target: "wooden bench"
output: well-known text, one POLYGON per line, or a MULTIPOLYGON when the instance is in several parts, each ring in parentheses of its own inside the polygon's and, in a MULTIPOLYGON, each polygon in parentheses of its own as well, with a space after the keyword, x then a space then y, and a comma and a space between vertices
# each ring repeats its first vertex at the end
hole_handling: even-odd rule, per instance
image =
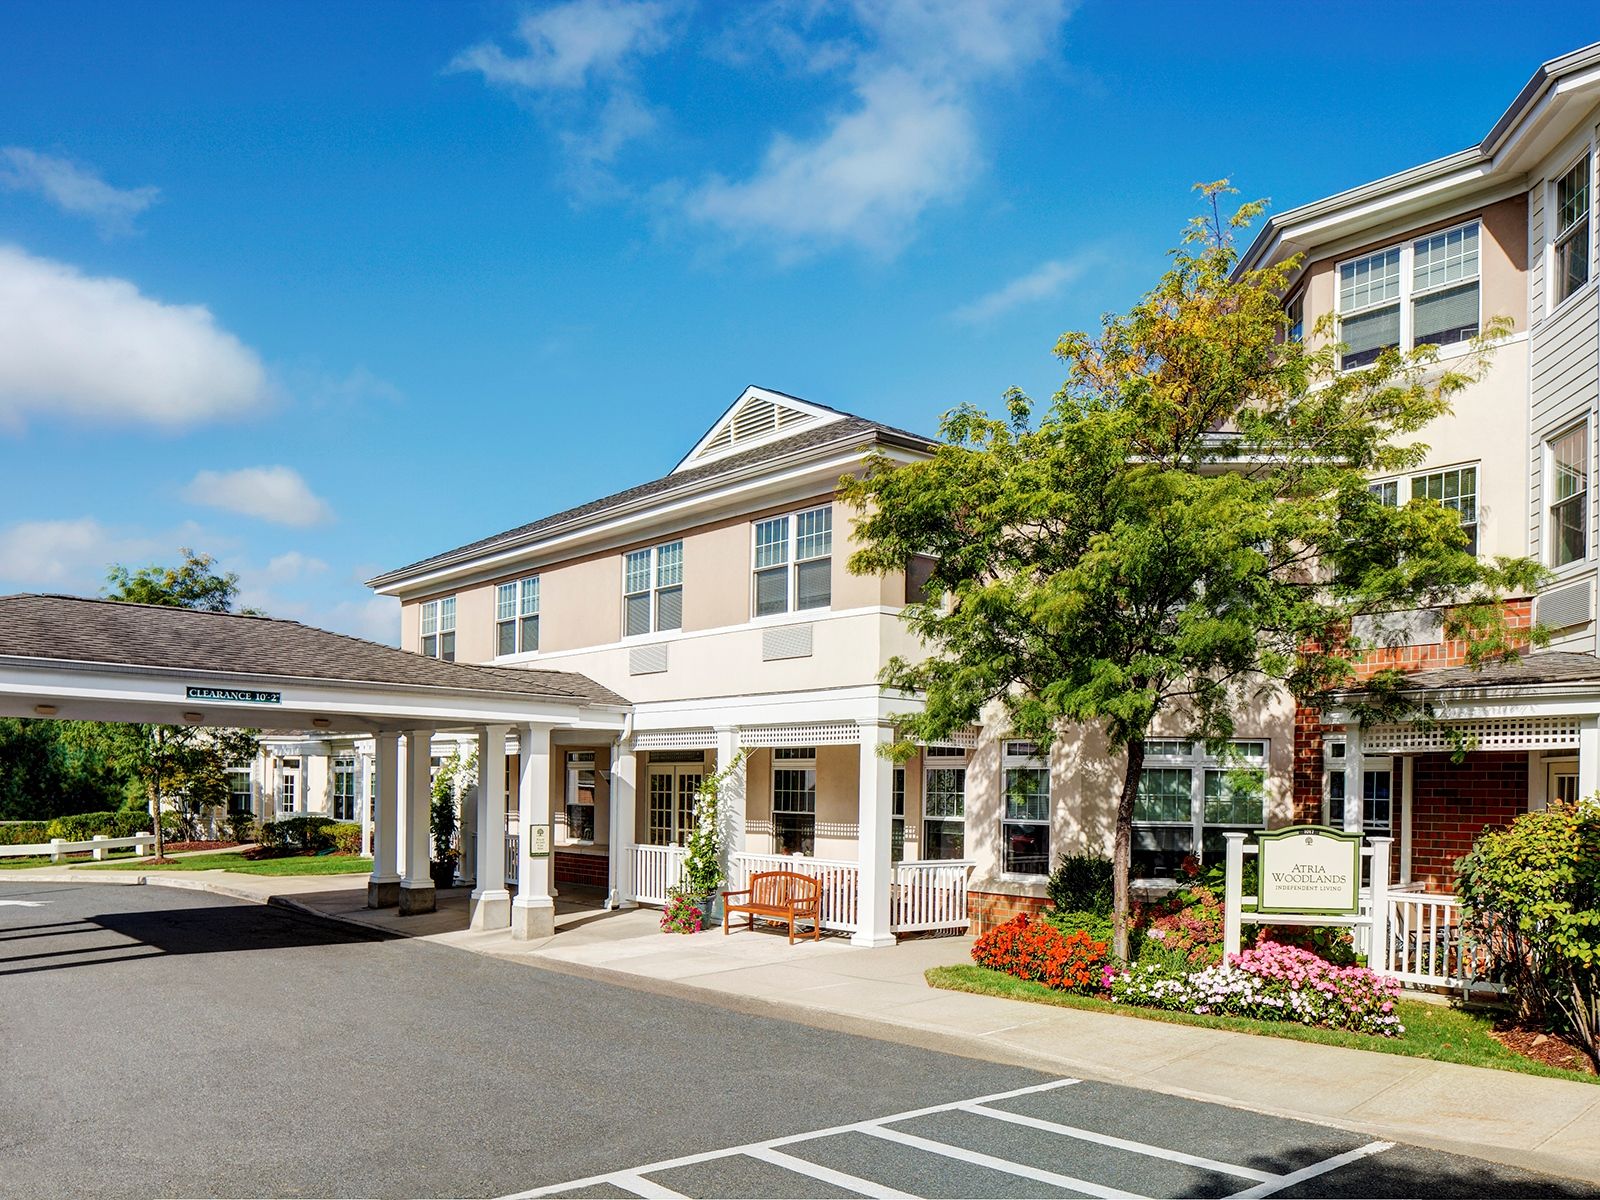
POLYGON ((821 885, 815 878, 794 871, 779 870, 752 874, 748 889, 723 892, 724 912, 724 934, 728 935, 730 914, 737 912, 747 914, 747 929, 753 929, 756 917, 788 925, 790 945, 796 940, 796 919, 810 919, 812 940, 818 940, 820 932, 820 907, 821 885), (735 897, 748 897, 736 903, 735 897))

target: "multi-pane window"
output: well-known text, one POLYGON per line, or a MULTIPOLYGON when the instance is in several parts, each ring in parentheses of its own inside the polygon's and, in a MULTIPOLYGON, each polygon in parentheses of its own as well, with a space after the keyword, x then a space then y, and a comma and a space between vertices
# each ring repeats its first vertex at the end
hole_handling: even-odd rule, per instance
POLYGON ((826 608, 831 604, 832 542, 832 507, 824 507, 754 523, 754 610, 757 617, 807 609, 826 608))
POLYGON ((891 860, 895 862, 903 861, 905 852, 905 822, 906 772, 904 767, 894 767, 892 781, 891 852, 891 860))
POLYGON ((624 632, 626 636, 637 636, 653 632, 682 629, 683 544, 681 540, 627 553, 624 557, 624 632))
POLYGON ((278 810, 280 814, 291 814, 296 811, 298 799, 298 788, 300 768, 300 759, 282 759, 278 773, 278 810))
MULTIPOLYGON (((1393 772, 1389 767, 1362 770, 1362 829, 1367 834, 1386 835, 1392 830, 1393 802, 1393 772)), ((1327 775, 1327 824, 1335 828, 1345 828, 1346 775, 1342 769, 1334 769, 1327 775)))
POLYGON ((1550 440, 1548 453, 1550 502, 1548 509, 1547 534, 1550 546, 1549 564, 1558 567, 1586 558, 1587 553, 1587 535, 1588 513, 1587 482, 1589 471, 1588 430, 1584 423, 1550 440))
POLYGON ((421 654, 454 662, 456 638, 456 598, 451 596, 423 603, 421 607, 421 654))
POLYGON ((357 804, 358 788, 357 765, 354 757, 339 757, 333 761, 333 819, 341 821, 354 821, 358 819, 357 804))
POLYGON ((1004 745, 1002 837, 1005 873, 1044 877, 1049 873, 1050 849, 1050 785, 1048 765, 1036 743, 1008 740, 1004 745))
POLYGON ((1398 347, 1401 339, 1400 323, 1401 257, 1399 248, 1392 248, 1340 265, 1339 302, 1341 339, 1347 346, 1341 360, 1343 367, 1357 367, 1373 362, 1384 349, 1398 347))
POLYGON ((699 751, 669 751, 649 751, 648 775, 647 836, 651 845, 685 845, 693 828, 696 798, 705 777, 704 754, 699 751))
POLYGON ((1455 511, 1468 538, 1468 552, 1477 554, 1479 539, 1478 506, 1478 467, 1464 466, 1414 474, 1402 480, 1385 480, 1369 484, 1369 492, 1383 504, 1396 507, 1404 496, 1410 499, 1433 500, 1455 511))
POLYGON ((812 855, 814 851, 816 800, 816 750, 808 748, 776 748, 773 752, 772 814, 775 851, 780 854, 812 855))
POLYGON ((961 859, 964 855, 966 763, 966 750, 945 746, 927 746, 924 751, 923 808, 923 837, 922 856, 926 859, 961 859))
POLYGON ((1412 249, 1412 345, 1447 345, 1467 340, 1478 335, 1480 323, 1479 270, 1480 226, 1475 222, 1454 229, 1427 236, 1414 242, 1412 249))
POLYGON ((226 771, 229 794, 228 809, 234 813, 248 813, 253 810, 251 781, 248 768, 231 768, 226 771))
POLYGON ((1477 336, 1481 327, 1480 266, 1481 225, 1475 220, 1340 264, 1337 303, 1341 341, 1345 344, 1340 366, 1350 368, 1369 365, 1386 349, 1410 346, 1455 344, 1477 336))
POLYGON ((1304 312, 1305 296, 1303 291, 1294 296, 1285 306, 1288 340, 1298 342, 1303 341, 1304 333, 1304 312))
POLYGON ((594 751, 569 751, 566 755, 568 782, 565 811, 566 819, 566 837, 569 842, 593 842, 595 838, 595 803, 597 782, 596 755, 594 751))
POLYGON ((1591 156, 1586 153, 1557 182, 1553 191, 1555 225, 1553 276, 1556 303, 1560 303, 1586 284, 1590 275, 1591 156))
POLYGON ((1136 877, 1171 877, 1186 858, 1193 856, 1203 864, 1220 861, 1225 843, 1222 835, 1229 830, 1260 828, 1264 822, 1264 782, 1268 743, 1261 741, 1233 741, 1221 755, 1208 754, 1204 742, 1155 738, 1146 744, 1146 758, 1135 803, 1133 863, 1136 877))
POLYGON ((539 645, 540 577, 535 576, 501 584, 496 588, 496 653, 501 656, 538 651, 539 645))

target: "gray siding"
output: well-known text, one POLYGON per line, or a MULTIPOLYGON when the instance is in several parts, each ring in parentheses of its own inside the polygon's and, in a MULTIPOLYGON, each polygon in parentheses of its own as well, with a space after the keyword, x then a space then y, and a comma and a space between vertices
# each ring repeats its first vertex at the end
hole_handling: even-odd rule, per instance
MULTIPOLYGON (((1581 419, 1590 418, 1591 462, 1593 441, 1600 433, 1592 417, 1600 400, 1600 301, 1593 290, 1578 296, 1546 322, 1533 328, 1530 338, 1530 403, 1531 407, 1530 484, 1530 552, 1543 560, 1545 556, 1542 535, 1544 502, 1543 445, 1549 437, 1581 419)), ((1600 488, 1591 482, 1591 531, 1600 513, 1600 488)))

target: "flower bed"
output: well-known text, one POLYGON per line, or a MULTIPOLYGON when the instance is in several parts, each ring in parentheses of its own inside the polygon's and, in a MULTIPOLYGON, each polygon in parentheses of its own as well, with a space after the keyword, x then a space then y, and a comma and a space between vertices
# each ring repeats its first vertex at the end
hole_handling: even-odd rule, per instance
POLYGON ((1110 961, 1107 944, 1080 930, 1065 933, 1049 922, 1022 914, 995 928, 974 942, 972 956, 977 963, 1058 989, 1072 991, 1091 991, 1100 988, 1110 961))
POLYGON ((1361 967, 1332 965, 1309 951, 1268 941, 1219 965, 1192 972, 1149 962, 1124 971, 1106 969, 1103 983, 1113 999, 1121 1003, 1208 1015, 1236 1016, 1283 1021, 1384 1036, 1398 1036, 1406 1031, 1394 1009, 1401 988, 1398 982, 1361 967))

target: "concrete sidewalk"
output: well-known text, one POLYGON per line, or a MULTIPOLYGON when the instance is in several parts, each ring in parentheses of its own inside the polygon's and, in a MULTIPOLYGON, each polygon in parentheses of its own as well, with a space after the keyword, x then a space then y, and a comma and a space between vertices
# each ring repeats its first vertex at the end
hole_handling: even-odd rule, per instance
POLYGON ((466 891, 441 892, 439 912, 411 918, 365 908, 365 877, 260 877, 210 872, 61 871, 42 868, 1 874, 0 881, 95 881, 187 886, 290 907, 323 917, 633 987, 956 1053, 1301 1119, 1600 1183, 1600 1086, 1439 1062, 930 989, 922 976, 928 967, 969 961, 970 938, 921 939, 878 950, 856 949, 840 936, 789 946, 782 932, 709 932, 689 937, 661 935, 655 910, 607 911, 569 896, 557 901, 557 937, 540 942, 514 942, 507 931, 466 932, 466 891))

